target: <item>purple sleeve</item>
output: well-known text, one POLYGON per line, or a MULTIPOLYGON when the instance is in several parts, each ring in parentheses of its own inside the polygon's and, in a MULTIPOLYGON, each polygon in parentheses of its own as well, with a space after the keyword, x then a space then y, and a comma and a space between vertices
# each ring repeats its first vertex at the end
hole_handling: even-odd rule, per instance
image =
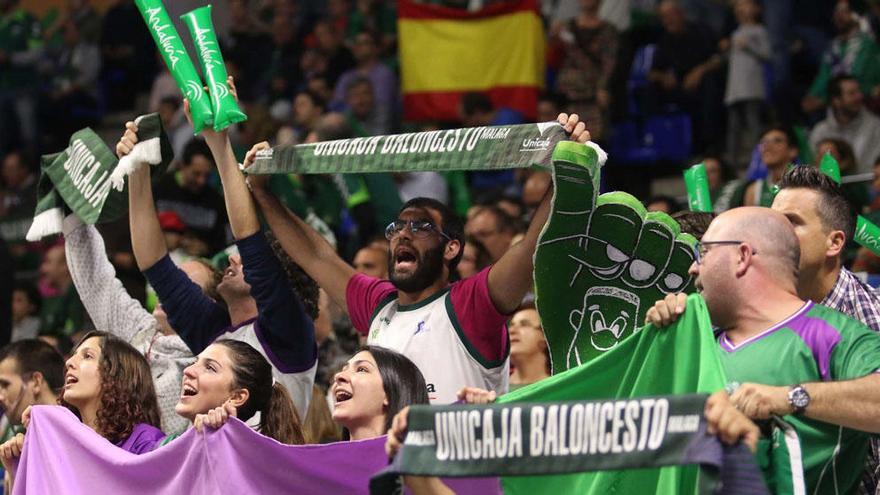
POLYGON ((467 340, 485 360, 491 363, 496 363, 504 359, 508 350, 508 334, 506 324, 509 316, 500 313, 496 308, 489 295, 488 282, 488 276, 492 266, 489 266, 473 276, 455 283, 452 287, 450 297, 455 314, 464 336, 467 340))
POLYGON ((165 437, 165 434, 157 428, 145 423, 140 423, 135 425, 131 433, 127 439, 117 445, 124 450, 138 455, 150 452, 157 448, 165 437))
POLYGON ((162 307, 167 315, 169 324, 187 345, 190 349, 196 355, 206 348, 224 328, 230 325, 228 312, 215 301, 205 295, 201 288, 195 283, 166 255, 152 266, 143 272, 147 280, 155 290, 162 307))
POLYGON ((396 293, 396 289, 390 281, 367 276, 363 274, 355 274, 348 283, 346 290, 346 303, 351 320, 355 329, 360 333, 365 335, 368 333, 373 314, 381 302, 396 293))

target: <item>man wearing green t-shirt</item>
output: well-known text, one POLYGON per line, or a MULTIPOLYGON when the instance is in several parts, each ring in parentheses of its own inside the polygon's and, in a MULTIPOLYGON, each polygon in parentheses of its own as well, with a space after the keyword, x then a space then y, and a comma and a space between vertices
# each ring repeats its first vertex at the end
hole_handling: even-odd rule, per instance
MULTIPOLYGON (((869 434, 880 432, 880 343, 880 336, 860 323, 834 310, 797 297, 797 285, 800 248, 793 229, 784 215, 768 209, 747 207, 730 210, 713 220, 698 247, 699 254, 691 269, 714 323, 720 329, 718 338, 721 359, 729 380, 738 386, 730 400, 750 418, 760 420, 782 415, 794 427, 800 440, 804 480, 808 493, 850 493, 857 487, 867 451, 869 434)), ((660 326, 668 325, 684 311, 684 295, 677 294, 657 302, 647 315, 647 321, 660 326)))

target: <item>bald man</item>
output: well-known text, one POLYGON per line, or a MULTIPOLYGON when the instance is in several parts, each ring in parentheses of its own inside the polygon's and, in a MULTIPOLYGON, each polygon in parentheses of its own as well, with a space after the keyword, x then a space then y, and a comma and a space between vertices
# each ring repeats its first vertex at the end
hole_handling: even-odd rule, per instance
MULTIPOLYGON (((858 485, 868 447, 869 434, 880 432, 880 337, 859 322, 839 312, 799 297, 797 287, 800 250, 797 237, 788 219, 780 213, 766 208, 744 207, 725 212, 712 222, 698 247, 698 255, 690 270, 705 301, 714 325, 719 328, 720 357, 730 383, 741 384, 731 398, 735 406, 756 421, 779 415, 793 425, 800 439, 804 480, 808 493, 851 493, 858 485)), ((673 294, 655 304, 648 312, 647 321, 661 327, 674 322, 685 309, 684 294, 673 294)))

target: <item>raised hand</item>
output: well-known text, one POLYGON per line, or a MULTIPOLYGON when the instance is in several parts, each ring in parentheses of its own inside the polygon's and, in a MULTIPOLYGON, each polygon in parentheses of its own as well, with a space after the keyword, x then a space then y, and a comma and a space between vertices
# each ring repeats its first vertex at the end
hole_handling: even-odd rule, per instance
POLYGON ((693 260, 693 248, 697 239, 680 232, 677 222, 664 213, 648 212, 636 198, 621 191, 598 195, 600 171, 599 155, 595 148, 564 142, 558 144, 553 156, 553 179, 556 189, 550 217, 540 238, 535 256, 535 275, 536 301, 550 350, 554 374, 577 366, 610 349, 637 331, 651 305, 668 294, 682 292, 692 285, 688 270, 693 260))
POLYGON ((228 401, 226 403, 211 410, 204 414, 197 414, 194 421, 194 426, 198 432, 203 431, 205 427, 216 429, 221 427, 228 421, 229 417, 236 417, 237 413, 237 408, 228 401))

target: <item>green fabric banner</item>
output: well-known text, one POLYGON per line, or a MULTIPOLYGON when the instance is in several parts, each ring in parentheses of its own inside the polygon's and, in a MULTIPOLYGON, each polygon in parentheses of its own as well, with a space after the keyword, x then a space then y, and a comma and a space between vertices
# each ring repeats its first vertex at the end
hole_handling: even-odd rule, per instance
MULTIPOLYGON (((63 219, 69 213, 75 213, 84 223, 93 224, 112 221, 121 217, 127 210, 127 193, 124 189, 124 172, 121 176, 116 169, 118 162, 115 154, 90 127, 72 134, 68 147, 63 152, 41 156, 41 173, 37 190, 38 199, 33 222, 27 235, 27 240, 36 241, 45 236, 60 233, 63 219)), ((152 170, 154 174, 162 173, 174 155, 157 113, 138 118, 140 140, 130 155, 143 158, 145 162, 159 165, 152 170)))
MULTIPOLYGON (((506 404, 554 401, 617 399, 676 394, 710 393, 723 389, 726 381, 705 303, 699 295, 689 295, 685 312, 675 324, 665 329, 657 329, 649 325, 588 363, 500 397, 498 402, 506 404)), ((567 493, 676 494, 695 493, 698 489, 698 469, 692 466, 616 471, 607 471, 547 476, 504 477, 503 484, 506 494, 567 493)))
POLYGON ((423 171, 488 170, 518 168, 549 164, 551 154, 556 144, 567 137, 561 125, 556 122, 545 123, 467 128, 345 139, 309 144, 279 146, 258 152, 254 163, 245 172, 252 174, 298 173, 309 174, 423 171))

